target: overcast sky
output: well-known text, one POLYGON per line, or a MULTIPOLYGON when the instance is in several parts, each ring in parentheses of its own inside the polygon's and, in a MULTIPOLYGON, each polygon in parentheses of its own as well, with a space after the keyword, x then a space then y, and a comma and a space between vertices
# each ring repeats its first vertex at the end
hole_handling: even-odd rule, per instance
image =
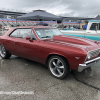
POLYGON ((98 16, 96 15, 100 14, 100 0, 0 0, 0 10, 9 10, 14 11, 18 10, 16 11, 27 12, 32 12, 30 11, 39 9, 43 10, 47 10, 46 11, 57 15, 68 16, 84 16, 82 17, 89 16, 98 16))

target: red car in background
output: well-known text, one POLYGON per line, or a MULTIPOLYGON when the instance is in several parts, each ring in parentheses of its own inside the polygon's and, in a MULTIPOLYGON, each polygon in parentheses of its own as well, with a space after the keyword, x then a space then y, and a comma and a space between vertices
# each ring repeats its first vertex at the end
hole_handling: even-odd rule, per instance
POLYGON ((49 27, 49 26, 25 26, 21 27, 17 27, 13 28, 8 31, 2 36, 0 36, 0 53, 1 57, 5 59, 9 58, 12 54, 15 55, 28 59, 45 64, 47 65, 52 75, 57 78, 62 79, 67 76, 70 72, 72 70, 76 70, 80 72, 84 69, 88 67, 90 67, 97 62, 100 58, 100 47, 99 42, 92 41, 87 39, 77 37, 67 36, 63 35, 58 29, 49 27))

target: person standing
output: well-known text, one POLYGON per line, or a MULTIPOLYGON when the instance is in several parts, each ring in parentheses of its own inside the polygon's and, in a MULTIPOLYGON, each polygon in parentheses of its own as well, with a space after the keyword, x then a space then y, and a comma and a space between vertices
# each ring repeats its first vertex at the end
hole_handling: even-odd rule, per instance
POLYGON ((87 29, 88 21, 85 21, 85 25, 83 26, 83 30, 86 30, 87 29))

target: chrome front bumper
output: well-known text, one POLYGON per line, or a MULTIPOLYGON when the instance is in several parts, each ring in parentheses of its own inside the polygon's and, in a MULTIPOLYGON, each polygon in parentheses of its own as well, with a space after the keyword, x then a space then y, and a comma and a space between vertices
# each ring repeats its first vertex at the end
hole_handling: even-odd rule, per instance
POLYGON ((87 61, 83 64, 79 64, 78 68, 78 72, 80 72, 85 69, 92 66, 100 60, 100 57, 97 57, 97 58, 87 61))

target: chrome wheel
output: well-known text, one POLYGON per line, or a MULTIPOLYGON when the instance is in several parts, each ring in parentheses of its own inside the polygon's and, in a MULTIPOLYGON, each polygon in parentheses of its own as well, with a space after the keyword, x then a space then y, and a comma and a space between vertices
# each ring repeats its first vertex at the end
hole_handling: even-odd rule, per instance
POLYGON ((6 55, 6 50, 4 46, 0 46, 0 55, 3 57, 7 56, 6 55))
POLYGON ((63 58, 65 57, 57 56, 51 56, 49 59, 47 64, 50 71, 53 76, 59 79, 62 79, 69 75, 70 71, 69 65, 67 59, 63 58))
POLYGON ((2 44, 0 47, 0 56, 4 59, 6 59, 10 57, 11 55, 5 48, 2 44))
POLYGON ((49 67, 52 74, 57 77, 61 77, 64 73, 64 69, 65 70, 63 62, 59 59, 58 58, 54 58, 50 60, 49 67))

